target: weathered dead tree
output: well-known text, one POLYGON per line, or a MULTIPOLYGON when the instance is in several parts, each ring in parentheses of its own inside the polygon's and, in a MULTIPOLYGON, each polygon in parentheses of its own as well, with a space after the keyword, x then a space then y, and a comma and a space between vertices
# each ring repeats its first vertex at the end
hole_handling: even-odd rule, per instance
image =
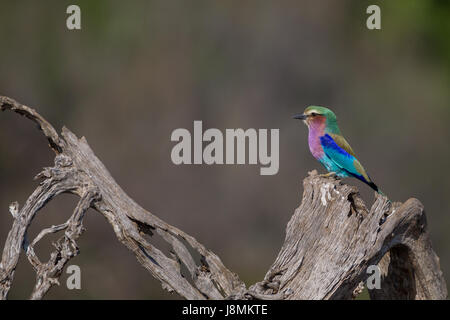
POLYGON ((198 242, 195 238, 168 224, 142 208, 123 191, 91 149, 85 138, 78 139, 68 128, 63 128, 61 135, 36 111, 9 98, 0 96, 0 109, 14 111, 36 122, 56 154, 54 165, 45 169, 35 177, 40 180, 39 185, 20 209, 17 202, 12 203, 9 209, 14 219, 4 247, 0 268, 0 299, 6 299, 13 280, 20 254, 24 252, 36 272, 36 282, 31 295, 31 299, 41 299, 58 280, 67 262, 80 252, 76 243, 83 231, 83 216, 89 208, 95 209, 109 221, 119 241, 132 251, 141 265, 162 283, 162 287, 187 299, 351 299, 361 291, 361 284, 367 277, 367 266, 378 265, 382 273, 381 289, 369 291, 372 299, 445 299, 447 295, 446 284, 439 266, 439 260, 432 249, 423 206, 417 199, 410 199, 404 203, 393 203, 378 195, 370 210, 366 208, 355 187, 351 187, 332 177, 322 177, 314 171, 304 180, 303 199, 287 226, 285 242, 264 280, 247 288, 237 275, 226 268, 219 257, 198 242), (66 223, 44 229, 30 243, 27 239, 27 230, 36 214, 50 201, 61 193, 72 193, 79 197, 78 205, 66 223), (32 248, 47 234, 65 232, 54 244, 55 248, 48 262, 41 262, 32 248), (172 248, 170 257, 150 242, 155 233, 163 238, 172 248))

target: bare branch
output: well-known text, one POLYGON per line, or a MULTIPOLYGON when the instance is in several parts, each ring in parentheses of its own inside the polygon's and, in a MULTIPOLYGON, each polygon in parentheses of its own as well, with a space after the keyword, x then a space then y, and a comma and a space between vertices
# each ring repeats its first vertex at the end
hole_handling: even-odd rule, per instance
POLYGON ((69 192, 76 188, 73 182, 72 176, 74 171, 65 166, 65 162, 61 160, 60 154, 55 158, 55 167, 51 168, 46 168, 41 175, 49 177, 41 183, 28 199, 19 212, 14 208, 15 218, 11 229, 7 237, 4 248, 0 268, 0 299, 6 299, 9 290, 14 277, 14 274, 21 251, 22 245, 25 244, 26 232, 35 215, 46 203, 59 194, 65 192, 69 192))
POLYGON ((11 110, 24 116, 25 116, 35 122, 42 131, 47 138, 52 149, 57 153, 61 153, 63 146, 55 129, 39 114, 33 109, 24 105, 23 105, 8 97, 0 96, 0 111, 11 110))
POLYGON ((75 209, 73 214, 65 224, 44 230, 39 235, 28 248, 27 255, 29 259, 36 271, 37 275, 37 280, 31 296, 32 300, 41 299, 54 284, 59 284, 58 280, 62 273, 65 266, 70 259, 78 255, 79 251, 76 241, 83 231, 82 220, 85 213, 94 201, 98 200, 98 194, 94 187, 84 193, 75 209), (65 235, 54 244, 55 249, 50 256, 50 260, 44 264, 40 263, 34 254, 33 246, 43 235, 56 232, 61 230, 65 230, 65 235))

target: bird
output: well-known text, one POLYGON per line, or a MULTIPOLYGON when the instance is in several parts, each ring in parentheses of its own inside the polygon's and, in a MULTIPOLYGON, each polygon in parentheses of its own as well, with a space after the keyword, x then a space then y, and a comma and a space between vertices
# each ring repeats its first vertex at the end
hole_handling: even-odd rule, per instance
POLYGON ((355 153, 342 134, 337 123, 337 118, 334 112, 326 107, 318 106, 309 106, 300 114, 295 114, 292 118, 302 120, 307 125, 309 133, 308 138, 309 149, 312 154, 326 169, 329 173, 323 176, 330 176, 334 175, 341 178, 352 177, 359 179, 381 195, 385 196, 384 194, 372 180, 357 158, 355 153))

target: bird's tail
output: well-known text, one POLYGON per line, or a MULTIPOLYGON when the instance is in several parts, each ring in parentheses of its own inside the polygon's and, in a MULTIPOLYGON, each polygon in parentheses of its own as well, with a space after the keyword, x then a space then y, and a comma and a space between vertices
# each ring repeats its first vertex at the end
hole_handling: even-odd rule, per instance
POLYGON ((382 194, 381 190, 376 186, 378 185, 376 185, 372 182, 371 181, 367 183, 372 189, 381 194, 382 194))
POLYGON ((367 184, 379 194, 384 197, 387 198, 387 199, 390 203, 391 201, 387 196, 387 195, 380 190, 377 185, 376 185, 372 182, 371 182, 367 184))
POLYGON ((378 188, 377 184, 376 186, 373 182, 368 183, 369 186, 378 193, 383 196, 388 197, 378 188))

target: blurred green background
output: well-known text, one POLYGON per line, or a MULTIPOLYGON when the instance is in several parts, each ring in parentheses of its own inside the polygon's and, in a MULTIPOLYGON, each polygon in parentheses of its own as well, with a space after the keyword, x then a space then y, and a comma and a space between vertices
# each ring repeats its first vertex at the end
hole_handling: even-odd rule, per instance
MULTIPOLYGON (((307 145, 307 128, 290 117, 310 104, 330 106, 337 114, 342 130, 375 182, 396 202, 417 196, 425 205, 434 248, 440 258, 445 277, 450 280, 450 182, 448 168, 450 161, 450 1, 425 0, 369 1, 105 1, 22 1, 2 0, 0 4, 0 93, 34 107, 59 130, 65 125, 88 142, 126 192, 146 209, 197 238, 221 257, 225 265, 238 274, 248 285, 261 280, 275 258, 283 242, 285 227, 301 198, 303 177, 312 169, 323 170, 310 154, 307 145), (280 170, 276 176, 259 176, 259 165, 175 166, 171 161, 171 132, 178 127, 192 129, 193 120, 203 120, 203 128, 280 128, 280 170), (66 27, 66 7, 75 2, 82 11, 82 31, 69 31, 66 27), (371 3, 381 6, 382 31, 366 29, 366 9, 371 3)), ((80 265, 82 272, 82 290, 69 291, 65 286, 66 274, 62 278, 62 285, 51 289, 47 299, 133 299, 178 298, 163 291, 159 283, 138 264, 133 255, 117 241, 110 226, 103 217, 91 209, 85 220, 86 231, 80 239, 81 254, 69 263, 80 265)), ((7 206, 16 199, 22 205, 37 184, 31 179, 44 166, 53 165, 53 155, 43 137, 30 122, 10 112, 0 114, 0 242, 1 249, 13 221, 7 206)), ((28 234, 31 239, 43 227, 64 222, 71 213, 77 198, 63 194, 38 214, 28 234)), ((10 295, 11 299, 28 298, 34 283, 34 271, 22 256, 10 295)), ((374 196, 370 188, 354 180, 345 180, 359 188, 370 206, 374 196)), ((52 237, 37 247, 42 261, 48 258, 52 237)))

